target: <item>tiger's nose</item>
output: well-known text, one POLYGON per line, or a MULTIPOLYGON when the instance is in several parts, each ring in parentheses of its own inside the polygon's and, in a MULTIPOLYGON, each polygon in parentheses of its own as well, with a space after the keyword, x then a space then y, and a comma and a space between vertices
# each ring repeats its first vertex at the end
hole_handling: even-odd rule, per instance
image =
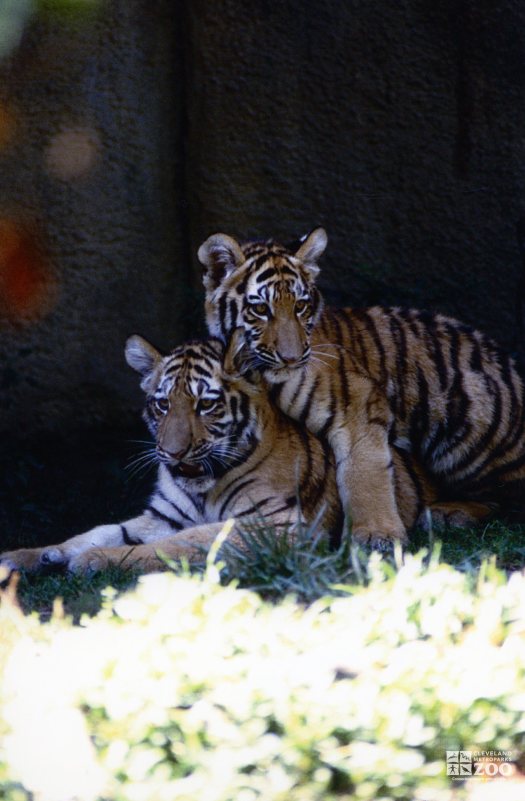
POLYGON ((170 458, 175 459, 180 461, 187 451, 187 449, 183 449, 176 452, 172 452, 162 448, 159 448, 159 451, 166 456, 170 458))
POLYGON ((277 353, 280 359, 285 365, 289 365, 297 362, 300 357, 296 354, 291 354, 284 352, 278 351, 277 353))

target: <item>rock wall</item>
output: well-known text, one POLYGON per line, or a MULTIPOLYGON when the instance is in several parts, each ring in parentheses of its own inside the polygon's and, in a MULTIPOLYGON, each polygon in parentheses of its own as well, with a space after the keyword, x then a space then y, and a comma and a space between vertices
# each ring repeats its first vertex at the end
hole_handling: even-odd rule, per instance
POLYGON ((331 237, 321 281, 332 302, 412 304, 451 313, 486 330, 512 348, 516 337, 515 297, 522 270, 515 225, 525 215, 525 6, 516 0, 501 4, 470 0, 382 2, 306 3, 296 0, 210 3, 203 0, 114 0, 103 5, 96 19, 79 26, 55 17, 34 18, 15 53, 0 66, 0 258, 16 271, 17 281, 8 287, 11 300, 26 291, 32 269, 44 299, 21 320, 5 309, 0 331, 0 430, 23 433, 123 421, 141 404, 136 381, 122 359, 125 336, 137 331, 164 348, 198 331, 200 278, 195 253, 202 239, 218 229, 241 237, 295 238, 321 222, 331 237), (13 230, 20 232, 14 262, 7 245, 13 230))

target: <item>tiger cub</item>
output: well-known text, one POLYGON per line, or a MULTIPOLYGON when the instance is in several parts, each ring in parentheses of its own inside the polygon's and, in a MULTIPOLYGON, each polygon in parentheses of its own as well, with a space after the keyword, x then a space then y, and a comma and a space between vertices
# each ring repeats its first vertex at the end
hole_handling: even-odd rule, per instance
POLYGON ((272 241, 240 244, 230 236, 216 233, 199 248, 199 259, 204 266, 207 323, 210 334, 227 341, 238 326, 244 330, 246 362, 262 372, 271 389, 271 397, 284 412, 312 432, 328 439, 335 458, 338 490, 345 511, 351 508, 354 536, 379 548, 394 540, 405 541, 406 532, 397 507, 392 476, 392 444, 412 454, 436 484, 441 503, 433 507, 437 515, 466 511, 466 521, 485 517, 498 499, 522 496, 525 476, 525 415, 524 386, 512 359, 483 334, 443 315, 397 308, 342 309, 325 307, 315 281, 319 271, 317 263, 327 244, 326 232, 319 227, 294 247, 284 247, 272 241))
MULTIPOLYGON (((17 550, 0 556, 0 564, 10 569, 36 570, 55 565, 74 571, 96 570, 111 564, 134 564, 144 571, 161 570, 165 563, 158 557, 158 550, 172 559, 200 560, 229 517, 245 522, 264 519, 278 526, 321 519, 321 528, 336 546, 344 523, 328 446, 284 415, 269 399, 267 390, 257 373, 242 374, 245 368, 236 364, 236 355, 245 344, 240 331, 233 335, 226 353, 220 340, 187 343, 163 357, 141 337, 133 336, 126 342, 126 362, 142 376, 141 386, 147 397, 143 418, 155 440, 158 471, 156 486, 143 514, 119 524, 102 525, 55 546, 17 550)), ((407 527, 413 525, 425 504, 432 500, 434 488, 423 480, 408 454, 395 454, 395 474, 400 512, 407 527)), ((242 547, 237 527, 229 536, 242 547)))

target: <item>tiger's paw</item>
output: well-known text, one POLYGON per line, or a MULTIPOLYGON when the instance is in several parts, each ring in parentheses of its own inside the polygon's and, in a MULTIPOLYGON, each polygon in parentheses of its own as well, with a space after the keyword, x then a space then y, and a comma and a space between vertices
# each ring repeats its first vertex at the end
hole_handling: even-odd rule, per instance
POLYGON ((62 567, 65 566, 67 559, 65 555, 59 547, 50 547, 46 548, 22 549, 4 553, 0 555, 0 566, 11 572, 22 570, 29 572, 37 572, 52 568, 62 567))
POLYGON ((76 574, 90 574, 107 568, 111 561, 104 555, 103 551, 95 549, 91 549, 78 554, 69 559, 67 566, 68 572, 76 574))
POLYGON ((440 530, 448 528, 471 528, 484 523, 497 512, 499 506, 494 503, 483 503, 471 501, 458 502, 436 502, 425 509, 419 517, 416 526, 428 532, 433 528, 440 530))
POLYGON ((359 545, 363 546, 382 553, 393 553, 396 541, 402 546, 406 545, 408 541, 406 533, 404 529, 380 529, 365 526, 353 527, 352 534, 353 540, 359 545))

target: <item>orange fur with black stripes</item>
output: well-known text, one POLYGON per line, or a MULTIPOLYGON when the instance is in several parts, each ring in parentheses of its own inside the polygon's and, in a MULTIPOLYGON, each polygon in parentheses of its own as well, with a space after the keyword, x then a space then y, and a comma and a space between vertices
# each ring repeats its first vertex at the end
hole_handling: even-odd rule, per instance
MULTIPOLYGON (((280 527, 318 520, 322 531, 337 545, 342 531, 343 519, 329 447, 282 413, 270 400, 265 385, 256 372, 245 375, 234 359, 244 342, 239 332, 232 338, 227 354, 219 340, 187 343, 164 357, 140 337, 131 337, 126 347, 127 362, 140 373, 147 397, 144 418, 156 442, 147 457, 158 462, 157 484, 146 508, 140 516, 117 524, 102 525, 56 546, 15 551, 1 555, 0 564, 12 569, 39 570, 53 565, 75 571, 99 569, 110 564, 135 565, 144 571, 159 570, 164 564, 158 556, 159 551, 172 559, 201 560, 227 519, 234 518, 242 525, 263 520, 280 527)), ((395 454, 395 474, 400 512, 409 528, 432 497, 433 488, 418 477, 407 454, 395 454)), ((238 526, 229 533, 241 548, 238 526)))
POLYGON ((245 360, 263 373, 275 402, 285 413, 316 434, 328 438, 335 457, 339 494, 345 509, 350 509, 357 539, 380 546, 392 540, 405 540, 406 532, 397 507, 392 474, 391 446, 403 449, 421 463, 430 479, 436 483, 443 508, 454 509, 454 503, 468 501, 478 516, 488 512, 493 501, 522 496, 525 477, 525 388, 512 359, 483 334, 443 315, 396 308, 343 309, 325 308, 316 281, 319 270, 317 263, 327 244, 324 229, 317 229, 294 247, 284 247, 272 241, 241 244, 223 233, 212 236, 199 248, 199 258, 205 268, 206 313, 209 332, 227 342, 235 328, 242 327, 245 339, 245 360))

